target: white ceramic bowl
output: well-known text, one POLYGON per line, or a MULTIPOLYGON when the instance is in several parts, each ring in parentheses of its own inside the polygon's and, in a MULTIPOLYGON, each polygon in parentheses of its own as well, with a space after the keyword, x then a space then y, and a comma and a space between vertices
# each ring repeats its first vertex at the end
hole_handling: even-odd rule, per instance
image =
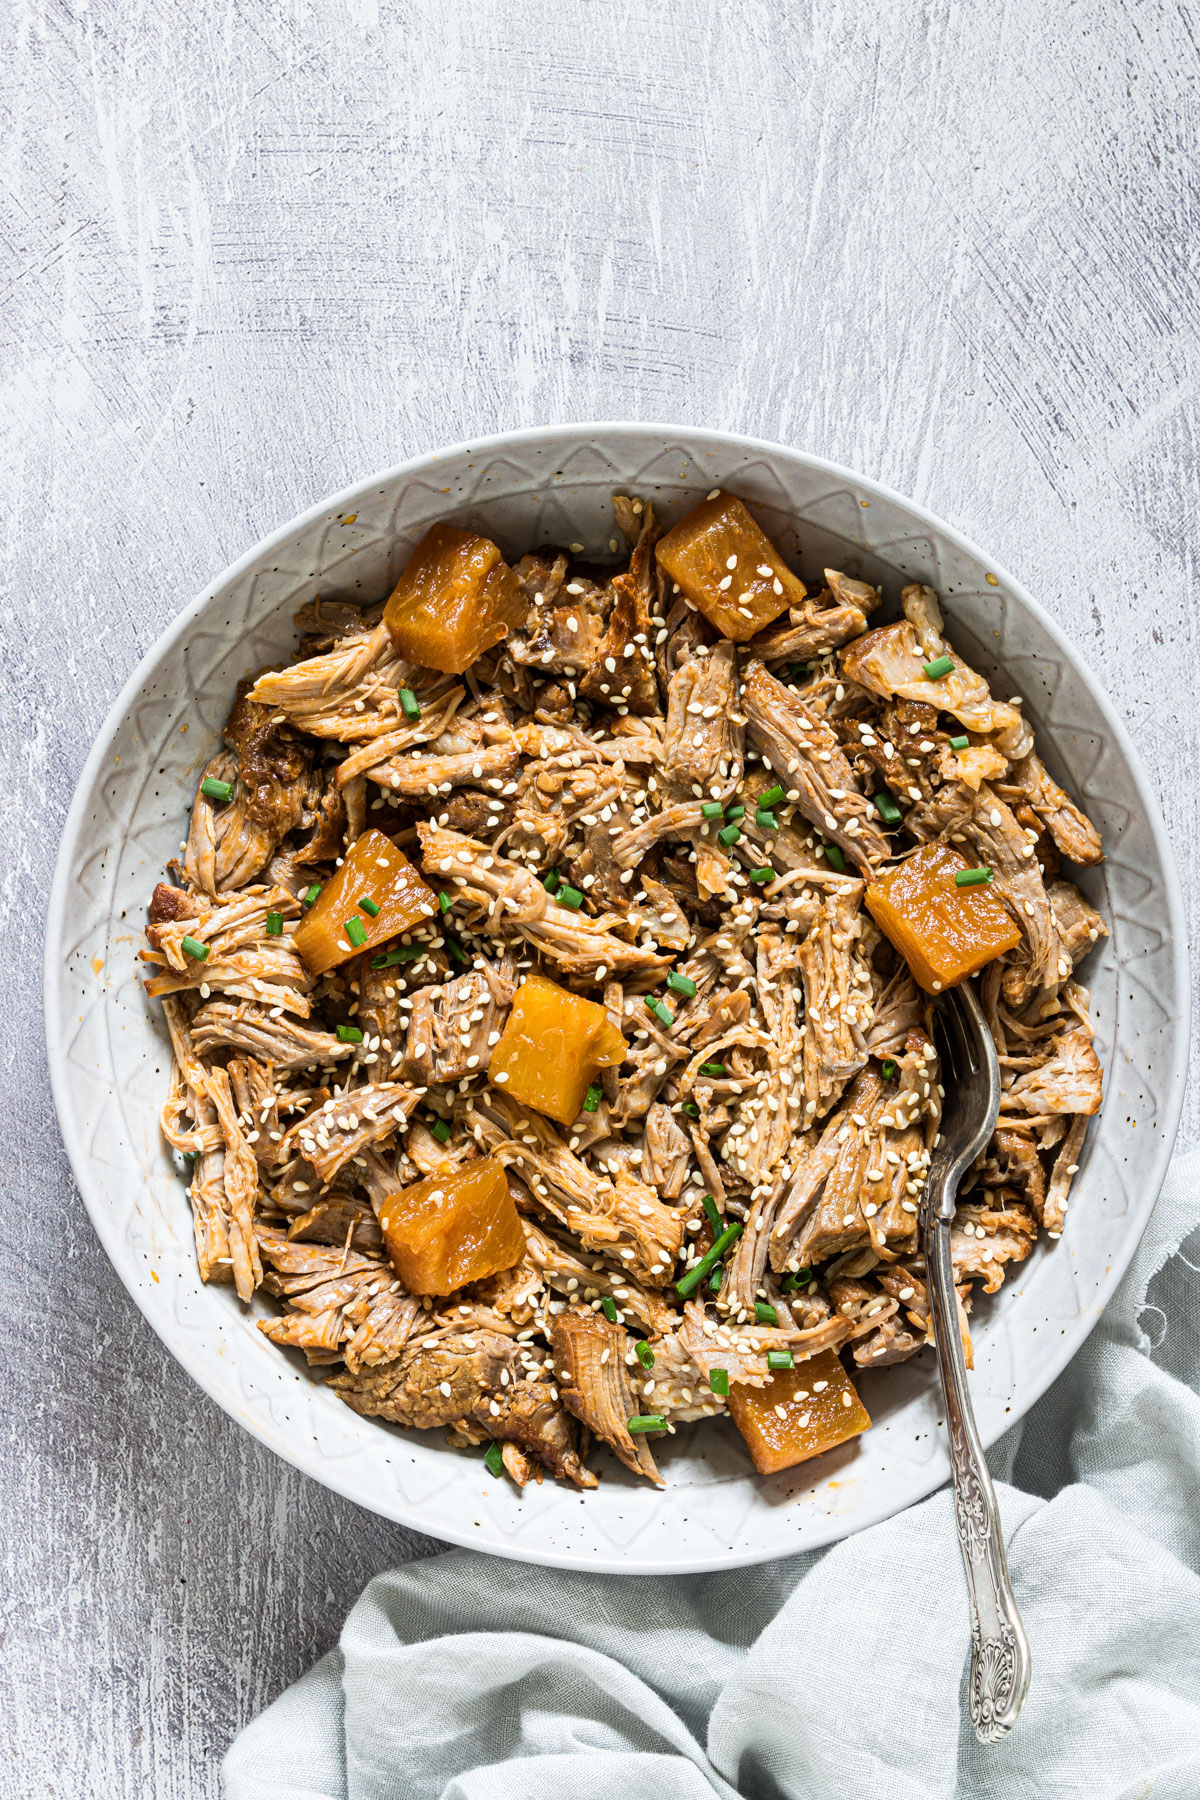
POLYGON ((881 486, 808 454, 724 434, 665 426, 593 424, 516 432, 420 458, 345 490, 258 544, 188 606, 142 662, 114 706, 81 776, 64 835, 49 906, 45 985, 49 1058, 56 1106, 75 1175, 100 1237, 123 1281, 162 1340, 208 1394, 285 1459, 361 1505, 439 1538, 534 1562, 614 1571, 671 1572, 754 1562, 834 1540, 923 1498, 948 1477, 930 1354, 862 1379, 875 1427, 859 1442, 789 1474, 756 1479, 730 1424, 684 1428, 662 1451, 666 1492, 635 1484, 608 1458, 600 1491, 584 1495, 550 1481, 522 1492, 487 1475, 478 1454, 449 1450, 441 1432, 413 1435, 355 1416, 296 1357, 269 1344, 228 1289, 203 1287, 196 1273, 189 1202, 157 1128, 170 1058, 159 1007, 144 996, 135 959, 149 891, 182 836, 196 769, 212 752, 239 677, 292 650, 294 609, 317 593, 383 597, 418 536, 445 516, 494 536, 511 555, 550 540, 607 552, 612 491, 645 494, 670 522, 716 485, 752 501, 768 531, 806 576, 829 564, 882 583, 893 601, 902 578, 929 581, 941 593, 952 640, 1008 693, 1022 693, 1046 760, 1103 830, 1108 860, 1083 883, 1113 928, 1087 969, 1107 1083, 1104 1108, 1090 1133, 1065 1236, 1042 1246, 975 1315, 974 1402, 986 1444, 1026 1411, 1082 1343, 1128 1262, 1160 1188, 1181 1107, 1187 1043, 1186 942, 1178 884, 1156 806, 1126 732, 1091 676, 1029 594, 957 532, 881 486))

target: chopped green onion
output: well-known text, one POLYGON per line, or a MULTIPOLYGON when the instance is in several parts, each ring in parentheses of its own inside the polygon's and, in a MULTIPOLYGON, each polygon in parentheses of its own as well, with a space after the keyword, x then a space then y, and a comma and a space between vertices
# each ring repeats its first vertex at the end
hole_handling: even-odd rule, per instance
POLYGON ((708 1282, 709 1289, 714 1295, 719 1294, 722 1284, 723 1268, 719 1264, 713 1269, 708 1282))
POLYGON ((992 881, 992 871, 990 867, 978 867, 956 872, 954 878, 955 886, 961 888, 986 885, 992 881))
POLYGON ((749 871, 749 880, 754 883, 763 884, 773 881, 776 877, 776 872, 768 865, 749 871))
POLYGON ((640 1433, 666 1430, 667 1421, 664 1416, 659 1414, 635 1415, 627 1420, 627 1428, 632 1433, 640 1433))
POLYGON ((360 909, 372 918, 379 916, 381 909, 378 903, 371 896, 363 896, 357 903, 360 909))
POLYGON ((447 914, 451 910, 452 902, 450 896, 444 891, 439 891, 437 898, 440 910, 443 914, 447 914))
POLYGON ((701 809, 702 815, 705 819, 724 818, 724 806, 718 802, 703 803, 701 809))
POLYGON ((795 1291, 808 1285, 812 1279, 812 1269, 807 1269, 793 1272, 784 1276, 781 1282, 781 1287, 786 1291, 795 1291))
POLYGON ((682 1299, 689 1297, 721 1259, 727 1249, 742 1235, 743 1225, 735 1221, 726 1228, 701 1260, 684 1274, 676 1285, 677 1295, 682 1299))
POLYGON ((923 666, 923 671, 926 678, 930 680, 938 680, 953 671, 955 666, 952 656, 944 655, 923 666))
POLYGON ((969 737, 965 734, 950 737, 949 742, 949 746, 956 751, 960 751, 970 748, 970 742, 969 737))
POLYGON ((792 682, 805 680, 811 672, 811 665, 807 663, 798 663, 792 666, 788 678, 792 682))
POLYGON ((445 947, 449 955, 462 966, 466 965, 469 959, 467 953, 461 943, 453 936, 446 934, 445 939, 445 947))
POLYGON ((485 1465, 493 1477, 500 1477, 503 1473, 504 1467, 502 1453, 499 1443, 491 1442, 488 1447, 484 1456, 485 1465))
POLYGON ((189 935, 185 935, 181 941, 181 946, 184 952, 195 961, 203 962, 207 960, 210 954, 210 947, 189 935))
POLYGON ((719 843, 726 847, 731 847, 739 841, 741 834, 738 824, 730 823, 717 833, 719 843))
POLYGON ((685 1101, 680 1103, 680 1111, 693 1118, 699 1118, 699 1107, 693 1101, 685 1101))
POLYGON ((399 700, 405 716, 410 720, 415 720, 421 717, 421 708, 413 691, 407 687, 399 689, 399 700))
POLYGON ((283 932, 283 914, 272 911, 266 914, 266 930, 268 936, 281 936, 283 932))
POLYGON ((578 910, 582 907, 583 895, 581 891, 569 885, 564 885, 559 889, 556 897, 561 904, 573 910, 578 910))
POLYGON ((363 1031, 356 1027, 339 1023, 336 1034, 340 1042, 347 1043, 361 1043, 363 1039, 363 1031))
POLYGON ((638 1359, 644 1368, 649 1369, 654 1368, 655 1360, 654 1354, 649 1345, 643 1340, 638 1340, 635 1346, 635 1351, 638 1359))
POLYGON ((438 1142, 444 1144, 448 1141, 451 1134, 450 1125, 444 1120, 438 1119, 430 1128, 431 1134, 438 1142))
POLYGON ((873 796, 873 803, 880 817, 885 824, 892 825, 898 824, 902 819, 902 813, 893 796, 888 790, 884 789, 873 796))
POLYGON ((789 1369, 794 1367, 794 1355, 789 1349, 768 1351, 767 1360, 769 1369, 775 1371, 789 1369))
POLYGON ((606 1319, 615 1324, 618 1318, 617 1309, 615 1302, 612 1297, 605 1295, 601 1302, 601 1309, 606 1319))
POLYGON ((208 798, 224 802, 230 801, 234 792, 232 783, 213 778, 205 778, 201 784, 201 793, 208 798))
POLYGON ((699 1073, 714 1077, 724 1077, 727 1072, 725 1065, 721 1063, 709 1062, 700 1065, 699 1073))
POLYGON ((582 1108, 584 1112, 593 1113, 597 1111, 602 1097, 602 1090, 594 1085, 589 1086, 585 1095, 582 1108))
POLYGON ((693 997, 696 993, 697 989, 695 981, 674 970, 667 976, 667 986, 677 992, 687 997, 693 997))
POLYGON ((776 784, 760 794, 757 800, 758 808, 769 809, 785 798, 785 791, 780 785, 776 784))
POLYGON ((745 813, 745 806, 741 803, 737 803, 726 807, 726 817, 731 820, 739 820, 743 818, 745 813))
POLYGON ((778 822, 775 814, 771 811, 760 808, 756 809, 755 822, 758 827, 771 831, 778 831, 778 822))
POLYGON ((316 901, 320 895, 321 891, 321 884, 315 883, 307 889, 301 898, 302 904, 305 908, 310 908, 316 901))
POLYGON ((343 927, 346 937, 352 946, 359 948, 363 947, 367 941, 367 931, 362 921, 355 916, 343 921, 343 927))
POLYGON ((775 1307, 761 1301, 756 1301, 755 1306, 756 1323, 774 1326, 778 1324, 778 1315, 775 1307))
POLYGON ((840 847, 834 844, 825 844, 824 851, 826 858, 831 868, 838 872, 843 872, 845 868, 845 860, 844 855, 840 847))
POLYGON ((645 1003, 648 1010, 667 1028, 673 1027, 675 1021, 674 1016, 666 1006, 660 1001, 651 996, 645 996, 645 1003))
POLYGON ((551 869, 542 879, 542 885, 549 894, 554 895, 562 885, 562 877, 558 869, 551 869))
POLYGON ((712 1227, 715 1236, 719 1236, 724 1227, 724 1219, 711 1194, 704 1194, 701 1203, 704 1211, 712 1227))
POLYGON ((424 954, 427 947, 423 944, 399 945, 387 953, 372 958, 370 966, 374 971, 417 959, 424 954))
POLYGON ((719 1396, 727 1396, 729 1392, 729 1375, 727 1369, 712 1369, 709 1373, 709 1383, 710 1391, 719 1396))
POLYGON ((898 1078, 899 1072, 897 1063, 889 1058, 881 1063, 881 1075, 884 1080, 890 1082, 894 1081, 898 1078))

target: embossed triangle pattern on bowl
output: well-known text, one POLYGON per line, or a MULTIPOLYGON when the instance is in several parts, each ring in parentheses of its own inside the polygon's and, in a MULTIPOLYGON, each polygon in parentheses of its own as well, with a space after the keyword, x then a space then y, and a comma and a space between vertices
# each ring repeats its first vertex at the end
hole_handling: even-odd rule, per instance
POLYGON ((135 941, 150 887, 179 842, 196 767, 214 745, 237 679, 293 643, 292 612, 319 592, 381 597, 419 535, 442 516, 483 525, 512 553, 564 537, 606 555, 614 490, 645 493, 670 521, 714 485, 742 492, 807 575, 835 565, 884 583, 893 598, 902 580, 931 580, 944 594, 950 630, 1006 692, 1022 692, 1052 765, 1103 827, 1109 857, 1084 882, 1113 928, 1088 973, 1107 1076, 1106 1105, 1090 1137, 1065 1236, 1043 1248, 977 1317, 975 1393, 982 1432, 989 1442, 1029 1406, 1082 1340, 1131 1255, 1165 1171, 1183 1086, 1187 999, 1177 885, 1154 803, 1124 732, 1095 683, 1030 597, 958 534, 898 496, 847 471, 785 448, 672 426, 560 427, 456 448, 368 479, 290 524, 223 574, 162 637, 118 700, 82 776, 66 831, 51 900, 46 963, 47 1028, 56 1104, 76 1175, 99 1234, 124 1282, 167 1346, 220 1404, 287 1460, 360 1503, 439 1537, 528 1560, 592 1568, 667 1572, 755 1561, 828 1542, 920 1499, 946 1478, 933 1371, 924 1361, 865 1377, 862 1390, 877 1425, 854 1449, 766 1482, 751 1477, 729 1427, 716 1422, 664 1444, 665 1495, 606 1465, 600 1491, 583 1497, 546 1483, 521 1492, 486 1475, 478 1456, 449 1450, 436 1434, 406 1435, 350 1414, 309 1370, 266 1342, 228 1290, 204 1289, 196 1276, 188 1201, 157 1131, 169 1054, 159 1014, 139 986, 135 941))

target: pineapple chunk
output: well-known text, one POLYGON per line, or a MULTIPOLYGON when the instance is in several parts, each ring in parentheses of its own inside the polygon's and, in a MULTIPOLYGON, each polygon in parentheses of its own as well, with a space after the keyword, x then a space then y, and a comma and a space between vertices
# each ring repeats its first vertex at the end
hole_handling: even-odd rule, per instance
POLYGON ((413 662, 446 673, 461 673, 524 621, 529 609, 520 585, 495 543, 483 536, 440 523, 431 528, 414 551, 385 607, 384 621, 400 654, 413 662))
POLYGON ((567 1126, 578 1116, 588 1089, 599 1070, 618 1065, 628 1053, 625 1039, 611 1022, 604 1007, 572 993, 539 975, 531 975, 517 991, 509 1018, 489 1063, 489 1080, 517 1101, 567 1126))
POLYGON ((945 843, 924 844, 866 889, 866 906, 880 929, 904 958, 921 988, 935 994, 959 983, 1020 942, 1021 931, 992 885, 956 886, 954 876, 971 866, 959 852, 945 843))
POLYGON ((871 1421, 836 1353, 828 1350, 789 1369, 777 1371, 763 1388, 736 1383, 730 1387, 728 1403, 733 1419, 744 1438, 757 1471, 763 1475, 789 1468, 840 1444, 870 1428, 871 1421))
POLYGON ((355 841, 294 934, 293 943, 311 974, 320 974, 365 950, 373 949, 437 911, 437 899, 401 850, 380 831, 370 828, 355 841))
POLYGON ((515 1266, 525 1252, 525 1235, 501 1163, 488 1156, 470 1162, 454 1172, 432 1175, 384 1199, 378 1219, 388 1257, 408 1293, 443 1297, 470 1283, 515 1266))
POLYGON ((668 576, 721 634, 734 642, 746 642, 791 606, 804 602, 807 587, 786 565, 740 499, 721 493, 697 506, 657 543, 656 557, 668 576))

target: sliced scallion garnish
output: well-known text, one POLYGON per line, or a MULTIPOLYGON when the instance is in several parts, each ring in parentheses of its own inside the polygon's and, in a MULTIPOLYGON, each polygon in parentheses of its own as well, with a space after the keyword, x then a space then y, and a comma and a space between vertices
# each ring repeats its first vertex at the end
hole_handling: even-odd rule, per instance
POLYGON ((738 823, 730 823, 720 830, 717 835, 719 843, 726 847, 731 847, 740 840, 741 832, 738 823))
POLYGON ((901 822, 903 815, 892 794, 885 788, 873 795, 873 803, 880 817, 885 824, 894 825, 901 822))
POLYGON ((444 890, 439 892, 437 897, 440 910, 444 914, 448 913, 451 909, 452 903, 450 896, 444 890))
POLYGON ((363 1031, 357 1027, 339 1023, 336 1034, 340 1042, 357 1044, 363 1042, 363 1031))
POLYGON ((794 1354, 789 1350, 770 1350, 767 1356, 768 1368, 773 1371, 789 1369, 794 1368, 794 1354))
POLYGON ((422 944, 399 945, 387 953, 372 958, 370 965, 373 970, 378 970, 415 960, 424 954, 427 947, 422 944))
POLYGON ((840 847, 835 844, 826 844, 824 848, 825 857, 831 868, 838 872, 843 872, 845 868, 845 857, 840 847))
POLYGON ((724 806, 718 802, 703 803, 701 808, 702 816, 706 819, 724 818, 724 806))
POLYGON ((594 1085, 589 1085, 584 1098, 582 1108, 584 1112, 593 1113, 597 1111, 602 1097, 602 1090, 594 1085))
POLYGON ((677 1295, 681 1298, 687 1298, 692 1294, 724 1255, 726 1251, 742 1235, 743 1225, 735 1221, 724 1230, 710 1249, 693 1268, 689 1269, 676 1284, 677 1295))
POLYGON ((724 1220, 711 1194, 703 1194, 701 1204, 713 1230, 715 1236, 719 1236, 724 1227, 724 1220))
POLYGON ((466 950, 460 942, 449 934, 445 935, 445 947, 448 954, 451 958, 462 966, 466 965, 469 960, 466 950))
POLYGON ((192 959, 201 962, 206 961, 210 954, 210 947, 189 935, 185 935, 181 941, 181 948, 192 959))
POLYGON ((708 1379, 711 1392, 719 1396, 728 1396, 729 1390, 729 1375, 727 1369, 714 1369, 710 1370, 708 1379))
POLYGON ((756 825, 764 830, 778 831, 778 820, 773 812, 760 807, 756 810, 755 821, 756 825))
POLYGON ((776 784, 760 794, 757 799, 757 806, 762 809, 769 809, 785 798, 785 792, 781 785, 776 784))
POLYGON ((582 907, 584 893, 572 886, 564 884, 559 890, 556 897, 560 904, 577 911, 582 907))
POLYGON ((504 1468, 502 1452, 499 1444, 492 1442, 488 1446, 483 1459, 486 1467, 493 1477, 500 1477, 503 1473, 504 1468))
POLYGON ((351 916, 343 922, 343 928, 347 939, 351 945, 357 948, 363 947, 367 941, 367 932, 362 920, 355 916, 351 916))
POLYGON ((742 819, 745 813, 745 806, 741 803, 737 803, 726 807, 726 816, 729 820, 734 821, 742 819))
POLYGON ((410 689, 404 687, 399 690, 399 698, 402 710, 409 720, 419 719, 421 715, 421 708, 414 692, 410 689))
POLYGON ((944 655, 928 663, 923 665, 923 672, 927 680, 938 680, 952 672, 955 666, 952 656, 944 655))
POLYGON ((727 1072, 725 1065, 721 1063, 709 1062, 700 1065, 699 1073, 714 1077, 724 1077, 727 1072))
POLYGON ((616 1304, 611 1296, 606 1295, 602 1298, 601 1309, 606 1319, 613 1324, 617 1323, 618 1317, 616 1304))
POLYGON ((447 1121, 439 1119, 430 1126, 431 1135, 440 1143, 444 1144, 448 1141, 451 1134, 451 1128, 447 1121))
POLYGON ((641 1433, 665 1430, 667 1422, 664 1416, 659 1414, 650 1414, 646 1415, 634 1415, 627 1420, 627 1429, 632 1433, 641 1433))
POLYGON ((648 1370, 654 1367, 655 1361, 654 1354, 649 1345, 643 1340, 638 1340, 635 1349, 639 1362, 648 1370))
POLYGON ((224 802, 230 801, 233 794, 233 784, 214 778, 205 778, 201 784, 201 793, 208 798, 224 802))
POLYGON ((266 934, 272 936, 282 936, 284 921, 282 913, 271 911, 266 914, 266 934))
POLYGON ((774 1326, 778 1324, 778 1317, 776 1307, 761 1301, 756 1301, 755 1306, 756 1323, 774 1326))
POLYGON ((697 990, 696 982, 690 978, 677 971, 673 971, 667 976, 667 986, 677 992, 687 997, 694 997, 697 990))
POLYGON ((562 877, 558 869, 550 869, 542 879, 542 885, 549 894, 554 895, 562 885, 562 877))
POLYGON ((965 734, 950 737, 949 742, 949 746, 956 751, 960 751, 970 748, 970 742, 969 737, 965 734))
POLYGON ((759 884, 764 884, 776 879, 776 873, 772 867, 764 866, 749 871, 748 877, 750 881, 759 884))
POLYGON ((674 1016, 666 1005, 652 996, 645 996, 645 1006, 658 1020, 661 1024, 668 1028, 674 1027, 674 1016))
POLYGON ((381 910, 379 905, 371 896, 363 896, 357 903, 360 909, 372 918, 379 916, 381 910))
POLYGON ((990 867, 982 866, 956 872, 954 878, 955 886, 961 888, 986 885, 992 881, 992 871, 990 867))
POLYGON ((890 1082, 894 1081, 898 1078, 899 1072, 897 1063, 891 1059, 886 1059, 881 1064, 881 1075, 884 1080, 890 1082))
POLYGON ((307 909, 314 905, 321 893, 321 884, 315 883, 305 891, 301 899, 302 905, 307 909))

